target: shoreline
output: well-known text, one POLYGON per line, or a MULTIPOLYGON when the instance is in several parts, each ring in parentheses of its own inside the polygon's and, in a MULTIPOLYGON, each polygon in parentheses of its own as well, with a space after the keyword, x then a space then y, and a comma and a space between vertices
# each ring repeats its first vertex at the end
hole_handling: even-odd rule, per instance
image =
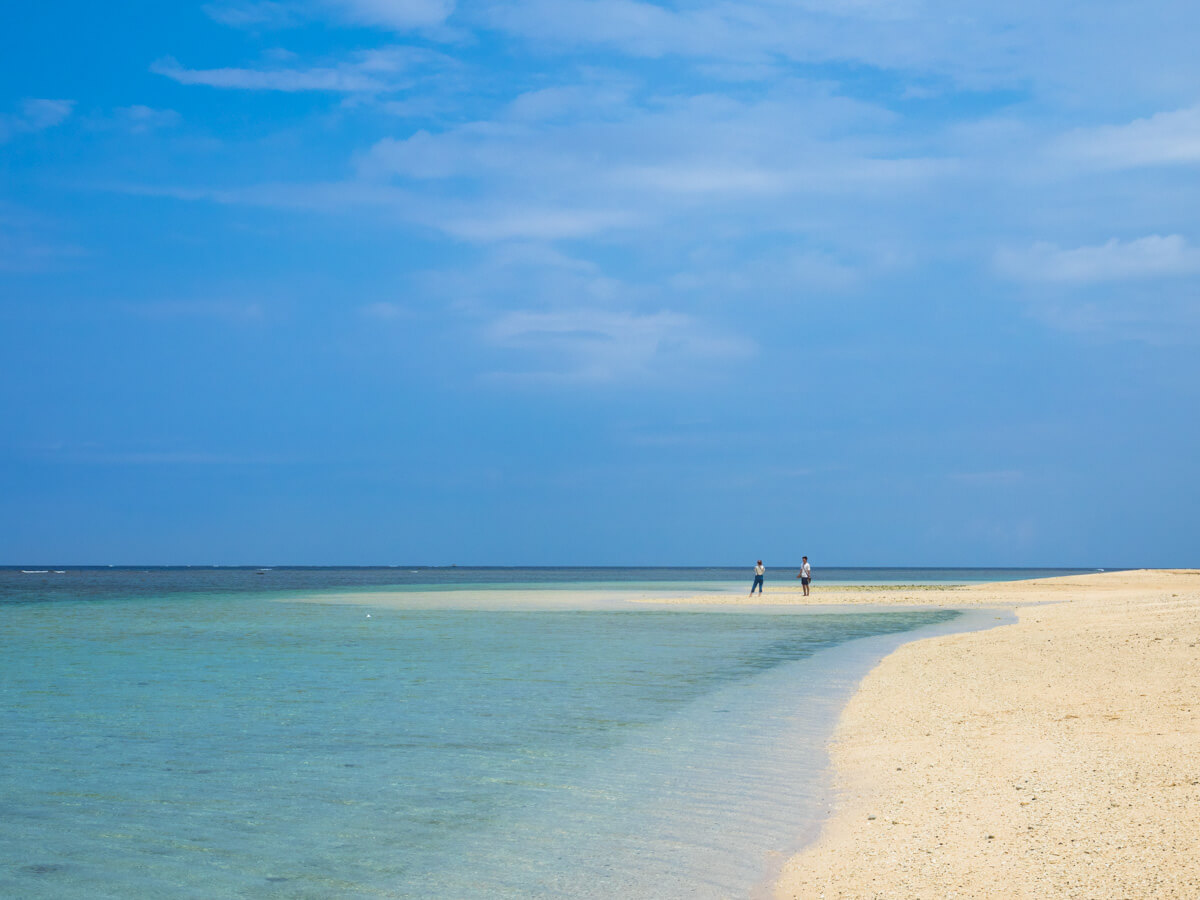
MULTIPOLYGON (((960 587, 836 592, 836 603, 1010 607, 1017 614, 1016 624, 905 643, 871 670, 843 710, 829 751, 836 800, 818 838, 785 863, 774 889, 775 898, 1039 897, 1123 897, 1192 898, 1200 895, 1200 716, 1200 570, 1137 570, 960 587)), ((816 606, 822 594, 776 589, 776 603, 816 606)))
MULTIPOLYGON (((704 608, 734 612, 901 607, 1012 611, 1016 624, 906 642, 885 657, 862 679, 842 709, 827 754, 834 799, 816 838, 775 869, 779 879, 759 893, 782 900, 943 897, 1195 898, 1200 892, 1200 704, 1194 697, 1200 678, 1200 570, 1128 570, 1011 582, 944 585, 815 585, 808 598, 793 584, 770 586, 761 598, 729 593, 608 598, 622 607, 704 608)), ((364 596, 341 596, 338 601, 362 603, 364 596)))
POLYGON ((483 588, 471 585, 442 587, 435 589, 396 589, 298 591, 274 597, 275 602, 359 606, 386 609, 457 609, 628 610, 654 608, 673 609, 687 608, 721 611, 777 612, 789 608, 811 612, 844 611, 857 607, 893 607, 954 609, 1015 608, 1019 600, 995 600, 972 590, 985 584, 832 584, 806 598, 801 595, 799 586, 768 587, 762 596, 749 597, 739 589, 698 590, 694 587, 643 586, 621 587, 582 584, 568 588, 554 587, 501 586, 483 588))

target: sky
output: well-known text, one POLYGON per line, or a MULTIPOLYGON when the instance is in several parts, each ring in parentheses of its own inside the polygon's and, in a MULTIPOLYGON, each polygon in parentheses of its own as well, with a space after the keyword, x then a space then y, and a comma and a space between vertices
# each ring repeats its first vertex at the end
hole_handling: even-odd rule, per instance
POLYGON ((14 5, 0 34, 0 563, 655 565, 829 565, 1192 566, 1200 564, 1200 78, 1200 6, 1190 2, 946 2, 942 0, 525 0, 131 0, 14 5))

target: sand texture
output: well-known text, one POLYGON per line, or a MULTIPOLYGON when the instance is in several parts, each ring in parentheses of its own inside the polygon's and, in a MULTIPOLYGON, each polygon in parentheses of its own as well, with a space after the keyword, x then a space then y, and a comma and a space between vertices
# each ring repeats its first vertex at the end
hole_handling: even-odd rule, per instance
MULTIPOLYGON (((903 646, 871 672, 844 712, 832 746, 837 795, 830 819, 818 842, 788 862, 776 890, 778 898, 1200 898, 1200 571, 1136 571, 938 590, 875 592, 871 601, 965 605, 1016 606, 1019 623, 986 631, 928 639, 903 646)), ((850 602, 847 595, 822 597, 818 589, 810 601, 850 602)))

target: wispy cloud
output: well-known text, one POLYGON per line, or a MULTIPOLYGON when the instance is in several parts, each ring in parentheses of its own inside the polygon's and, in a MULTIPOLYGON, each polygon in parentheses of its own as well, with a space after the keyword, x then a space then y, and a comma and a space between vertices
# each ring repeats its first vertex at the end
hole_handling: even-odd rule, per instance
POLYGON ((1018 484, 1026 478, 1024 471, 1011 469, 984 471, 951 473, 947 476, 950 481, 965 485, 984 486, 1001 486, 1018 484))
POLYGON ((1057 140, 1052 146, 1052 153, 1060 158, 1095 169, 1114 170, 1163 165, 1200 164, 1200 105, 1184 109, 1162 112, 1124 124, 1075 129, 1057 140))
POLYGON ((23 227, 10 229, 0 221, 0 272, 31 273, 50 271, 85 256, 87 252, 79 246, 40 239, 23 227))
POLYGON ((619 230, 643 228, 685 218, 687 230, 706 220, 698 211, 739 211, 748 230, 768 231, 796 214, 796 196, 854 196, 868 203, 886 202, 898 193, 923 187, 958 170, 956 160, 914 156, 910 147, 874 134, 895 117, 878 106, 831 95, 827 85, 788 82, 766 96, 747 98, 700 96, 639 97, 622 78, 614 86, 562 87, 521 94, 494 118, 379 140, 357 160, 360 178, 385 184, 393 180, 424 196, 440 230, 473 241, 573 238, 619 230), (856 129, 868 133, 863 137, 850 137, 856 129), (586 98, 600 97, 598 109, 586 98))
POLYGON ((294 4, 269 0, 227 0, 227 2, 207 3, 202 8, 205 14, 215 21, 228 26, 238 28, 287 27, 298 24, 302 19, 294 4))
POLYGON ((611 382, 650 374, 667 374, 681 366, 727 361, 752 355, 756 347, 750 339, 712 332, 693 317, 675 312, 645 314, 590 309, 537 312, 515 311, 503 314, 492 322, 485 334, 488 341, 498 347, 515 350, 542 363, 542 369, 493 373, 499 380, 535 383, 574 382, 611 382))
POLYGON ((560 240, 585 237, 645 223, 633 212, 617 209, 542 206, 510 202, 473 203, 425 198, 411 191, 367 180, 329 183, 281 183, 219 188, 119 183, 107 185, 103 189, 131 195, 329 213, 374 210, 395 220, 430 228, 459 239, 479 243, 560 240))
POLYGON ((27 452, 49 463, 72 465, 165 466, 251 466, 297 463, 298 458, 274 454, 249 454, 187 449, 110 448, 88 442, 83 444, 52 443, 28 447, 27 452))
POLYGON ((133 105, 117 108, 113 113, 114 121, 134 134, 144 134, 178 125, 182 118, 177 111, 169 109, 158 109, 143 105, 133 105))
POLYGON ((169 300, 127 304, 125 308, 131 314, 143 318, 154 320, 193 319, 211 319, 234 323, 256 323, 264 321, 266 317, 266 311, 261 303, 218 300, 169 300))
POLYGON ((360 52, 331 66, 299 67, 276 66, 261 68, 230 67, 209 69, 188 69, 172 58, 161 59, 151 65, 151 71, 186 85, 201 85, 219 88, 289 92, 381 93, 401 89, 406 83, 402 77, 420 60, 428 58, 428 53, 407 48, 385 48, 360 52))
POLYGON ((597 84, 562 85, 523 92, 517 96, 508 104, 507 116, 515 120, 529 122, 547 122, 570 117, 577 117, 580 110, 586 110, 591 118, 601 117, 608 112, 623 114, 631 97, 632 87, 626 80, 619 78, 610 78, 597 84))
POLYGON ((996 255, 997 268, 1007 277, 1025 281, 1076 284, 1185 275, 1200 271, 1200 248, 1190 246, 1184 237, 1176 234, 1166 236, 1152 235, 1130 241, 1121 241, 1114 238, 1101 245, 1064 249, 1050 243, 1038 243, 1023 251, 1003 250, 996 255))
POLYGON ((827 293, 847 291, 862 283, 864 272, 883 265, 879 258, 869 258, 857 263, 840 259, 821 251, 801 251, 789 247, 781 251, 765 249, 758 256, 733 260, 723 256, 708 259, 702 254, 694 256, 686 269, 675 274, 668 281, 675 291, 696 292, 723 297, 788 296, 798 291, 827 293))
POLYGON ((1200 291, 1192 285, 1180 290, 1165 291, 1146 289, 1131 293, 1072 302, 1042 301, 1032 310, 1037 318, 1059 330, 1103 341, 1135 342, 1160 347, 1194 346, 1200 343, 1200 291))
POLYGON ((349 21, 361 24, 379 26, 396 30, 405 30, 439 25, 445 21, 455 9, 455 0, 325 0, 321 5, 330 9, 349 21))
POLYGON ((1120 15, 1102 8, 1083 25, 1074 9, 1056 4, 1007 3, 973 4, 967 13, 957 4, 940 0, 888 0, 856 2, 809 0, 801 2, 700 0, 669 5, 633 0, 496 0, 477 14, 491 26, 533 42, 560 48, 592 47, 637 57, 680 57, 704 63, 708 73, 730 72, 735 79, 768 64, 846 62, 921 78, 932 76, 968 88, 1026 88, 1031 84, 1061 95, 1095 96, 1097 92, 1121 90, 1126 98, 1137 93, 1153 94, 1195 83, 1198 66, 1188 27, 1196 22, 1193 8, 1185 2, 1170 2, 1154 16, 1120 15), (1110 60, 1120 54, 1125 66, 1113 67, 1110 60), (1177 24, 1168 31, 1161 24, 1169 21, 1177 24))
POLYGON ((415 196, 403 189, 365 182, 310 182, 306 183, 267 183, 229 188, 117 183, 96 186, 100 189, 136 196, 168 198, 187 201, 204 201, 220 204, 258 206, 267 208, 336 213, 367 209, 400 210, 418 205, 415 196))
POLYGON ((635 224, 639 219, 633 213, 621 210, 538 207, 527 207, 523 209, 502 209, 489 212, 482 211, 460 217, 451 215, 440 222, 440 227, 449 234, 469 240, 485 242, 515 240, 558 240, 586 237, 635 224))
POLYGON ((224 0, 220 2, 206 4, 203 9, 210 18, 228 26, 248 29, 290 27, 313 19, 355 25, 375 26, 395 31, 408 31, 441 25, 455 10, 455 0, 290 0, 224 0))
POLYGON ((26 99, 21 103, 19 112, 0 115, 0 143, 6 142, 21 134, 38 132, 55 126, 61 123, 71 115, 75 104, 74 100, 36 99, 26 99))
POLYGON ((379 301, 360 307, 359 311, 361 315, 369 319, 380 321, 396 321, 413 318, 413 312, 408 308, 395 302, 379 301))

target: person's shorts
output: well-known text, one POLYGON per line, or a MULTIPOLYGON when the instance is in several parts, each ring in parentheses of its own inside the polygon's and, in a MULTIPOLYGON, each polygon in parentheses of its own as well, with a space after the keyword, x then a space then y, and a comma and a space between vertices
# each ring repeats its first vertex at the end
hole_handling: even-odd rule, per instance
POLYGON ((801 578, 802 585, 807 587, 810 583, 811 579, 809 578, 801 578))

